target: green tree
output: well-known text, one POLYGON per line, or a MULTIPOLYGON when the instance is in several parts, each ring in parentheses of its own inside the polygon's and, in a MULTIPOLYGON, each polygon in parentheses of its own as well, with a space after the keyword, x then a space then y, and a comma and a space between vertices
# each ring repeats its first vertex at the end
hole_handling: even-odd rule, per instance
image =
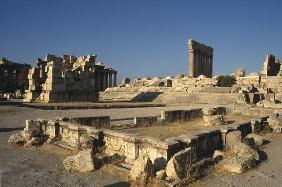
POLYGON ((218 80, 217 86, 222 87, 232 87, 235 83, 236 85, 236 80, 234 76, 226 75, 222 76, 220 76, 216 79, 218 80))

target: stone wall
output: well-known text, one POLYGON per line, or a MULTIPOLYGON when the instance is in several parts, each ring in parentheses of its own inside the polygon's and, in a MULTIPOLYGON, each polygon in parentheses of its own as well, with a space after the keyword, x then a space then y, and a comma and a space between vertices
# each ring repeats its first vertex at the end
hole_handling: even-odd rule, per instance
MULTIPOLYGON (((81 145, 82 137, 86 135, 90 137, 95 138, 99 143, 105 147, 105 153, 110 154, 108 155, 118 154, 125 157, 125 162, 132 165, 139 156, 148 155, 153 162, 157 169, 161 169, 165 168, 167 161, 176 153, 189 147, 192 149, 192 160, 198 160, 204 157, 213 154, 214 150, 222 149, 228 143, 226 137, 227 133, 237 130, 241 131, 243 137, 252 132, 258 133, 264 128, 266 117, 247 120, 247 121, 225 125, 221 125, 214 128, 192 133, 187 133, 176 137, 172 137, 165 140, 164 141, 154 138, 139 136, 118 131, 106 129, 97 129, 92 126, 87 126, 63 121, 59 119, 54 121, 50 120, 44 120, 40 119, 33 121, 40 124, 43 132, 51 138, 54 138, 58 141, 64 141, 69 146, 75 149, 80 149, 81 145)), ((227 110, 221 107, 216 110, 218 114, 225 114, 227 110)), ((199 114, 198 108, 195 110, 199 114)))
POLYGON ((111 68, 106 66, 101 63, 97 63, 96 60, 97 55, 91 55, 78 57, 78 58, 71 55, 63 55, 63 57, 57 57, 53 55, 47 54, 44 61, 39 58, 36 63, 38 67, 30 69, 28 77, 29 83, 29 87, 26 91, 26 102, 57 102, 80 101, 98 101, 99 97, 98 96, 99 91, 102 91, 109 87, 116 86, 116 76, 117 72, 111 68))

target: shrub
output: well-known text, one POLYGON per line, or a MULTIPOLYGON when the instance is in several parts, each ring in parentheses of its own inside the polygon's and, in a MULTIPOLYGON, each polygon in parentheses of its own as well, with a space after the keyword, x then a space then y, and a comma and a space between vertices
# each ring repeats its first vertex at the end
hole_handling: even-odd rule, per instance
POLYGON ((236 80, 234 76, 226 75, 224 76, 220 76, 216 79, 218 80, 217 86, 222 87, 232 87, 235 83, 236 85, 236 80))

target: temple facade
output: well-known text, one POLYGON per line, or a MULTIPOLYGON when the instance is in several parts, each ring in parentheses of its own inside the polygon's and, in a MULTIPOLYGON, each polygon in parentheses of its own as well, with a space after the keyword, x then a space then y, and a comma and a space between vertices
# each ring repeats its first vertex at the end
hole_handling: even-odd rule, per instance
POLYGON ((213 48, 210 47, 190 39, 189 39, 188 43, 189 55, 189 71, 188 76, 192 78, 195 78, 201 75, 211 78, 213 74, 213 48))

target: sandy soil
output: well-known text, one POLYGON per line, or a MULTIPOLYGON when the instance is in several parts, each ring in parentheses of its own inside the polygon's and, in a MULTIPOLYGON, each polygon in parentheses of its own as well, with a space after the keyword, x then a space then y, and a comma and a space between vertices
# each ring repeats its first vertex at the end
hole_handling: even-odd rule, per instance
MULTIPOLYGON (((164 108, 145 108, 117 109, 98 109, 57 111, 53 111, 25 108, 21 108, 13 106, 0 106, 0 183, 2 187, 11 186, 91 186, 129 186, 124 177, 108 172, 104 169, 86 174, 78 173, 69 173, 65 171, 62 164, 62 160, 68 155, 73 153, 56 148, 45 147, 30 149, 26 149, 22 147, 15 147, 8 144, 7 140, 11 134, 17 132, 24 127, 24 123, 25 119, 47 118, 53 118, 59 116, 73 117, 76 116, 90 116, 109 115, 113 118, 123 118, 136 116, 155 115, 159 115, 164 108)), ((271 143, 266 145, 264 149, 268 156, 267 161, 263 162, 259 167, 242 175, 225 175, 213 173, 192 185, 195 186, 281 186, 282 182, 282 148, 281 144, 282 140, 282 135, 274 135, 270 137, 271 143)), ((183 109, 188 107, 172 107, 174 108, 183 109)))

